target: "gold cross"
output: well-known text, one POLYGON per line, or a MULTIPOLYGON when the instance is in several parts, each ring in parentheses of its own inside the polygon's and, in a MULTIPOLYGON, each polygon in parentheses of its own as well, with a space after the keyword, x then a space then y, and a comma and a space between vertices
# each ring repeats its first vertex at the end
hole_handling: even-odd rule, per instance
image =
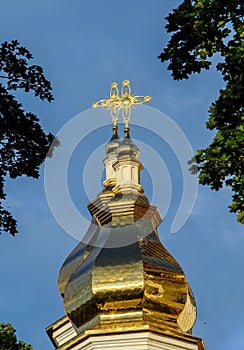
POLYGON ((120 110, 122 111, 122 114, 125 125, 128 129, 128 126, 130 119, 132 107, 135 105, 143 104, 151 101, 151 96, 135 96, 131 94, 130 80, 124 80, 122 84, 121 95, 119 96, 118 86, 116 82, 111 83, 110 98, 106 100, 104 99, 99 101, 92 104, 93 108, 107 108, 110 112, 114 125, 116 126, 120 110))

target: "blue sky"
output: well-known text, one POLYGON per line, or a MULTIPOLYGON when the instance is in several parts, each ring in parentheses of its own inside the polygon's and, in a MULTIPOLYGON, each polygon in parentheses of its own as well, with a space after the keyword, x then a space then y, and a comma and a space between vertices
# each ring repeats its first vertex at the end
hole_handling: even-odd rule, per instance
MULTIPOLYGON (((46 131, 57 133, 63 125, 77 114, 90 108, 92 102, 108 96, 111 81, 131 80, 133 90, 138 94, 152 95, 151 106, 165 113, 175 121, 186 135, 194 150, 207 146, 213 136, 205 127, 209 105, 216 97, 223 84, 221 79, 214 70, 190 77, 189 81, 177 82, 173 81, 170 74, 157 58, 167 40, 163 18, 181 1, 112 1, 108 0, 72 1, 55 0, 51 1, 1 0, 0 41, 16 39, 33 53, 33 63, 40 64, 52 83, 55 100, 52 104, 39 101, 32 96, 17 95, 23 102, 25 108, 39 115, 42 124, 46 131)), ((208 350, 225 350, 242 348, 244 344, 243 298, 244 292, 243 272, 244 258, 244 242, 243 227, 237 223, 234 215, 229 214, 227 207, 232 199, 227 189, 215 193, 206 187, 199 187, 196 204, 188 221, 177 234, 170 234, 170 227, 178 206, 182 189, 177 185, 183 181, 181 171, 173 152, 166 144, 161 154, 172 178, 172 202, 159 231, 162 242, 180 263, 184 269, 197 301, 198 315, 193 334, 203 338, 208 350)), ((78 242, 60 228, 54 219, 45 198, 43 174, 44 166, 42 166, 40 180, 22 178, 7 183, 8 205, 18 221, 20 233, 14 238, 9 235, 2 235, 0 247, 1 280, 0 301, 0 322, 11 322, 16 327, 19 338, 31 343, 35 350, 49 349, 53 348, 44 331, 45 327, 64 315, 62 302, 57 289, 57 275, 62 263, 78 242)), ((68 178, 71 196, 77 207, 84 211, 86 199, 82 194, 82 174, 85 161, 96 148, 111 136, 107 127, 92 135, 89 143, 78 146, 71 160, 68 178)), ((144 186, 149 199, 151 193, 150 180, 144 172, 144 186)), ((140 139, 140 128, 132 129, 132 133, 140 139)), ((157 150, 157 140, 152 139, 150 145, 157 150)), ((136 121, 140 126, 139 115, 136 121)))

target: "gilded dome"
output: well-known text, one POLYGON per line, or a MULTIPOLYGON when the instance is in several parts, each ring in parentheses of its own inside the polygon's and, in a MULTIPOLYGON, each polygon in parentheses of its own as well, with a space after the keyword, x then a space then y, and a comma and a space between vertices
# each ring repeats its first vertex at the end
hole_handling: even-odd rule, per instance
POLYGON ((125 183, 121 174, 119 180, 116 176, 116 182, 120 181, 113 190, 101 192, 88 206, 92 217, 92 221, 84 238, 71 253, 64 262, 60 270, 58 283, 60 293, 63 299, 65 311, 71 321, 79 332, 92 329, 114 328, 119 332, 123 329, 155 326, 163 330, 173 331, 186 333, 191 331, 196 318, 196 304, 185 275, 180 265, 161 243, 158 237, 157 228, 161 221, 161 217, 156 207, 151 206, 145 195, 140 190, 139 175, 135 173, 135 168, 139 173, 142 168, 140 162, 133 160, 139 154, 139 150, 127 134, 117 150, 117 159, 115 169, 127 167, 125 174, 132 174, 130 180, 125 183), (133 159, 128 161, 128 157, 133 159))
POLYGON ((129 128, 125 128, 124 133, 124 138, 122 142, 120 144, 117 150, 117 155, 118 159, 121 159, 123 157, 129 157, 133 159, 137 159, 139 155, 140 152, 138 148, 131 138, 130 137, 130 130, 129 128))
POLYGON ((118 147, 120 143, 120 139, 118 133, 118 128, 117 126, 113 126, 113 133, 111 138, 107 144, 106 143, 105 150, 107 155, 109 155, 111 153, 116 152, 118 147))

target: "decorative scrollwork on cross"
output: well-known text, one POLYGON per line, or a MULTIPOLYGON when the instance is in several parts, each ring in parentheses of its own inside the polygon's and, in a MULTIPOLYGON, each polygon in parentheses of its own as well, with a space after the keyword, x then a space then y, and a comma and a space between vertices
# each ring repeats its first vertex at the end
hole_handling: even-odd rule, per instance
POLYGON ((135 105, 143 104, 151 101, 151 96, 135 96, 131 93, 130 80, 124 80, 122 84, 121 95, 119 96, 118 86, 116 82, 112 82, 110 90, 110 99, 103 99, 97 102, 92 103, 93 108, 104 108, 109 109, 111 116, 115 127, 118 120, 120 111, 122 112, 122 116, 125 123, 125 127, 129 128, 128 127, 130 120, 132 109, 135 105))

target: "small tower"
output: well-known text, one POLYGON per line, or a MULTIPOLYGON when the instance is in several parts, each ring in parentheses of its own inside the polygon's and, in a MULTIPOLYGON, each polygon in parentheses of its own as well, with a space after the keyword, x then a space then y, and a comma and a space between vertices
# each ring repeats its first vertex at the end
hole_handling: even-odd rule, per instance
POLYGON ((90 226, 84 238, 64 261, 59 274, 58 286, 64 305, 66 315, 47 328, 47 333, 57 350, 102 350, 113 349, 152 350, 156 349, 173 350, 205 350, 202 340, 190 334, 196 318, 196 307, 195 300, 182 268, 162 244, 158 237, 157 228, 162 220, 157 208, 150 205, 140 183, 140 172, 143 167, 139 159, 139 150, 130 137, 129 120, 132 105, 147 102, 150 97, 132 96, 128 81, 124 81, 121 96, 118 95, 117 85, 113 82, 109 100, 102 100, 94 105, 109 108, 114 119, 113 136, 106 146, 106 156, 104 163, 106 170, 106 178, 104 188, 88 206, 92 218, 90 226), (122 141, 118 138, 116 119, 121 109, 125 122, 124 137, 122 141))
POLYGON ((113 132, 112 136, 110 140, 107 144, 105 148, 107 156, 103 161, 105 166, 106 172, 106 178, 103 184, 104 184, 105 188, 109 187, 112 188, 116 185, 116 175, 115 170, 113 166, 114 164, 117 160, 117 149, 120 143, 120 140, 118 134, 118 128, 115 124, 113 127, 113 132))

